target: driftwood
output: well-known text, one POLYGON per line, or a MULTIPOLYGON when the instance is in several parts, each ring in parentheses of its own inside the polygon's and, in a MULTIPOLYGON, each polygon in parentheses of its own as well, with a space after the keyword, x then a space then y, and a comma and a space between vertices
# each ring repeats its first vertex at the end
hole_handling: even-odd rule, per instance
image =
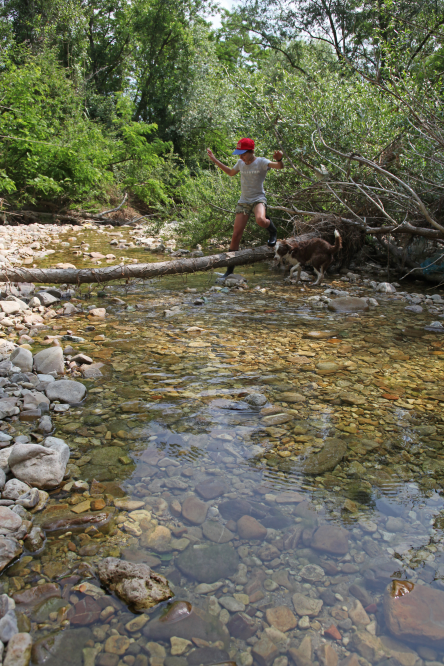
POLYGON ((145 264, 115 265, 102 268, 74 269, 62 269, 14 268, 0 270, 0 281, 14 283, 28 282, 50 284, 65 284, 100 283, 122 279, 141 278, 145 279, 175 274, 184 274, 211 270, 222 267, 246 265, 272 258, 275 251, 267 246, 260 247, 233 252, 229 252, 203 257, 145 264))

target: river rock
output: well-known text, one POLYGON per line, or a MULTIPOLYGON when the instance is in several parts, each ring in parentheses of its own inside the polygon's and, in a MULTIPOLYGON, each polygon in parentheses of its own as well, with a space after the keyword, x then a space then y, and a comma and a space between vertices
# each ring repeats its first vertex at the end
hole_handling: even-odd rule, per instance
POLYGON ((337 525, 322 525, 313 534, 310 544, 311 548, 335 555, 345 555, 348 551, 348 531, 345 529, 337 525))
POLYGON ((309 453, 306 458, 301 467, 304 473, 312 475, 318 475, 333 470, 336 466, 343 458, 347 450, 347 445, 346 441, 336 438, 326 438, 324 446, 319 453, 309 453))
POLYGON ((72 404, 77 404, 81 402, 85 396, 86 392, 86 387, 80 382, 69 380, 58 380, 49 384, 46 389, 46 395, 51 401, 58 400, 63 403, 72 404))
POLYGON ((239 535, 242 539, 251 540, 263 540, 267 534, 267 529, 252 516, 244 515, 237 522, 237 527, 239 535))
POLYGON ((161 602, 171 598, 173 594, 169 587, 168 582, 164 577, 154 572, 145 564, 136 564, 111 557, 107 557, 98 564, 98 572, 101 583, 107 586, 114 592, 127 604, 137 611, 151 608, 161 602))
POLYGON ((211 541, 217 543, 225 543, 233 539, 235 535, 224 526, 220 523, 215 521, 205 521, 202 526, 202 530, 205 537, 211 541))
POLYGON ((170 640, 173 636, 187 640, 198 639, 209 642, 222 641, 226 649, 229 644, 229 634, 218 618, 198 608, 194 607, 188 602, 178 600, 171 604, 156 617, 149 622, 143 627, 142 632, 146 638, 156 641, 159 640, 166 641, 170 640))
POLYGON ((239 558, 236 551, 231 544, 227 543, 223 544, 208 544, 189 545, 176 559, 176 565, 184 574, 203 583, 213 583, 221 579, 227 578, 235 574, 238 568, 239 558))
POLYGON ((31 635, 28 633, 18 633, 13 636, 8 644, 6 655, 3 664, 5 666, 28 666, 31 657, 32 641, 31 635))
POLYGON ((9 536, 18 531, 22 524, 22 518, 16 513, 9 508, 5 506, 0 506, 0 534, 4 536, 9 536))
POLYGON ((86 596, 85 598, 80 600, 71 607, 68 612, 67 617, 70 621, 71 625, 86 626, 94 623, 99 619, 102 608, 91 596, 86 596))
POLYGON ((19 414, 20 410, 17 406, 17 402, 18 402, 17 398, 9 397, 11 398, 4 398, 0 400, 0 419, 2 419, 19 414))
POLYGON ((263 635, 259 641, 255 643, 252 649, 252 653, 255 660, 260 666, 271 666, 271 665, 279 654, 278 648, 276 646, 266 635, 263 635))
POLYGON ((228 489, 226 485, 223 481, 207 481, 196 485, 195 491, 206 501, 214 499, 228 492, 228 489))
POLYGON ((49 437, 44 440, 44 446, 36 444, 15 444, 12 449, 8 462, 12 472, 19 479, 30 485, 41 489, 48 488, 54 488, 60 485, 64 477, 69 457, 69 448, 63 440, 57 438, 49 437))
POLYGON ((422 644, 440 650, 444 649, 444 592, 425 585, 415 585, 413 590, 399 597, 392 596, 392 584, 389 584, 385 591, 383 603, 384 607, 384 613, 387 627, 394 637, 403 641, 422 644))
POLYGON ((153 531, 143 535, 143 543, 146 547, 159 553, 164 553, 168 552, 172 550, 171 541, 172 537, 171 532, 167 527, 159 525, 153 531))
POLYGON ((2 499, 10 499, 15 501, 22 495, 28 492, 30 488, 27 484, 17 479, 11 479, 6 483, 2 493, 2 499))
POLYGON ((11 562, 23 552, 23 548, 17 540, 11 537, 5 536, 0 536, 0 572, 11 562))
POLYGON ((298 622, 291 609, 286 606, 279 606, 277 607, 266 609, 266 615, 267 621, 271 626, 284 633, 296 627, 298 622))
POLYGON ((193 496, 191 496, 186 498, 182 505, 182 516, 187 520, 194 525, 199 525, 203 523, 207 515, 208 506, 198 498, 193 496))
POLYGON ((16 366, 20 368, 22 372, 31 372, 33 365, 33 356, 30 350, 22 347, 17 347, 13 352, 10 357, 10 361, 16 366))
POLYGON ((255 634, 259 628, 256 620, 245 613, 239 612, 232 616, 226 626, 232 637, 246 640, 255 634))
POLYGON ((295 610, 299 616, 303 617, 304 616, 314 617, 318 615, 322 609, 323 603, 322 599, 317 599, 309 597, 299 593, 293 594, 293 603, 295 610))
POLYGON ((62 376, 64 372, 64 360, 62 347, 50 347, 37 353, 34 357, 34 370, 38 373, 44 374, 55 373, 62 376))
POLYGON ((43 547, 44 542, 45 538, 45 535, 43 531, 40 527, 33 527, 26 538, 24 542, 27 550, 31 552, 35 552, 39 550, 43 547))
POLYGON ((350 312, 352 313, 369 310, 369 306, 367 300, 363 298, 355 297, 347 296, 349 297, 342 297, 334 299, 329 301, 328 305, 328 309, 334 312, 345 313, 350 312))
POLYGON ((219 511, 222 517, 226 520, 232 520, 237 521, 243 516, 247 515, 251 515, 252 511, 252 505, 246 500, 240 499, 235 500, 228 500, 222 503, 218 507, 219 511))
MULTIPOLYGON (((70 628, 63 630, 56 630, 36 640, 32 648, 32 664, 44 664, 44 666, 89 666, 84 662, 82 652, 87 642, 94 637, 90 629, 86 627, 79 628, 70 628)), ((97 658, 96 656, 96 664, 98 664, 97 658)), ((109 664, 106 666, 113 666, 109 664)))
POLYGON ((14 610, 8 610, 0 620, 0 641, 4 643, 8 643, 14 635, 18 633, 17 620, 16 615, 14 610))

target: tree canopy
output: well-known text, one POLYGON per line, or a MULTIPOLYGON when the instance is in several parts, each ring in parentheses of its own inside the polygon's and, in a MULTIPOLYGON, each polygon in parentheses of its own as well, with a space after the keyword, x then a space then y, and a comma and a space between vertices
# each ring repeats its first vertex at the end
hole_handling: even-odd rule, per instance
POLYGON ((227 179, 207 161, 205 149, 209 146, 225 163, 232 163, 232 147, 241 136, 255 137, 259 153, 270 156, 276 147, 284 150, 287 169, 267 177, 269 203, 280 209, 280 224, 288 231, 297 215, 336 214, 360 225, 413 225, 443 231, 443 151, 444 142, 442 96, 444 17, 444 0, 363 0, 242 0, 232 12, 221 11, 221 27, 214 30, 210 18, 219 9, 207 0, 0 0, 0 195, 5 209, 30 206, 59 210, 79 207, 97 211, 127 193, 135 208, 156 211, 159 219, 178 218, 192 243, 229 231, 239 190, 238 178, 227 179))

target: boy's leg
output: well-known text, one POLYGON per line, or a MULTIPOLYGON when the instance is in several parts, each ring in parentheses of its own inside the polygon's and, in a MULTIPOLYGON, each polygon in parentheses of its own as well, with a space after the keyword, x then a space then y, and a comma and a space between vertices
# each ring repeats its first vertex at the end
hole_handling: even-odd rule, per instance
POLYGON ((257 203, 254 209, 257 224, 261 227, 267 229, 269 233, 268 245, 272 247, 276 244, 277 236, 277 231, 273 223, 266 215, 266 206, 262 203, 257 203))
MULTIPOLYGON (((241 239, 249 218, 250 213, 237 213, 235 217, 232 239, 230 245, 230 251, 238 251, 241 239)), ((234 272, 234 267, 227 267, 227 270, 224 276, 226 278, 234 272)))

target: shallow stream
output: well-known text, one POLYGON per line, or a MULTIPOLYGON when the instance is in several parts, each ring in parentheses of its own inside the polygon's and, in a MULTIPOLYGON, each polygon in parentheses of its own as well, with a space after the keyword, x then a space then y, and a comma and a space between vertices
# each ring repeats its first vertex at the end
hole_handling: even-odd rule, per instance
MULTIPOLYGON (((248 290, 209 291, 217 275, 202 274, 93 289, 87 304, 107 308, 107 320, 86 320, 84 315, 53 320, 49 333, 79 335, 86 341, 71 346, 103 364, 100 378, 86 382, 89 395, 82 406, 54 416, 56 435, 65 439, 71 448, 70 475, 79 482, 52 493, 48 507, 35 515, 35 523, 45 527, 47 538, 42 552, 26 554, 0 577, 0 590, 17 596, 23 626, 32 627, 34 664, 81 666, 197 666, 231 661, 243 666, 336 665, 338 660, 357 665, 386 663, 410 666, 444 661, 444 630, 435 642, 412 629, 408 636, 394 635, 385 598, 392 580, 406 581, 444 593, 443 501, 444 443, 443 336, 423 329, 437 317, 427 313, 415 316, 404 311, 407 302, 396 295, 378 295, 379 306, 357 315, 331 313, 306 299, 331 287, 374 297, 373 289, 332 279, 320 288, 287 286, 266 264, 236 270, 248 279, 248 290), (109 555, 147 564, 169 580, 176 598, 191 603, 193 612, 184 625, 175 605, 162 626, 151 619, 160 609, 141 616, 132 613, 116 598, 104 593, 90 573, 99 560, 109 555), (40 585, 43 594, 31 603, 26 591, 40 585), (79 586, 85 580, 97 587, 79 586), (72 510, 85 502, 79 514, 72 510)), ((111 251, 101 238, 84 232, 92 249, 111 251)), ((124 252, 145 262, 147 253, 137 247, 124 252)), ((56 259, 72 262, 72 249, 65 248, 56 259)), ((31 425, 16 422, 15 429, 27 435, 31 425)), ((424 292, 424 287, 410 283, 405 291, 424 292)))

